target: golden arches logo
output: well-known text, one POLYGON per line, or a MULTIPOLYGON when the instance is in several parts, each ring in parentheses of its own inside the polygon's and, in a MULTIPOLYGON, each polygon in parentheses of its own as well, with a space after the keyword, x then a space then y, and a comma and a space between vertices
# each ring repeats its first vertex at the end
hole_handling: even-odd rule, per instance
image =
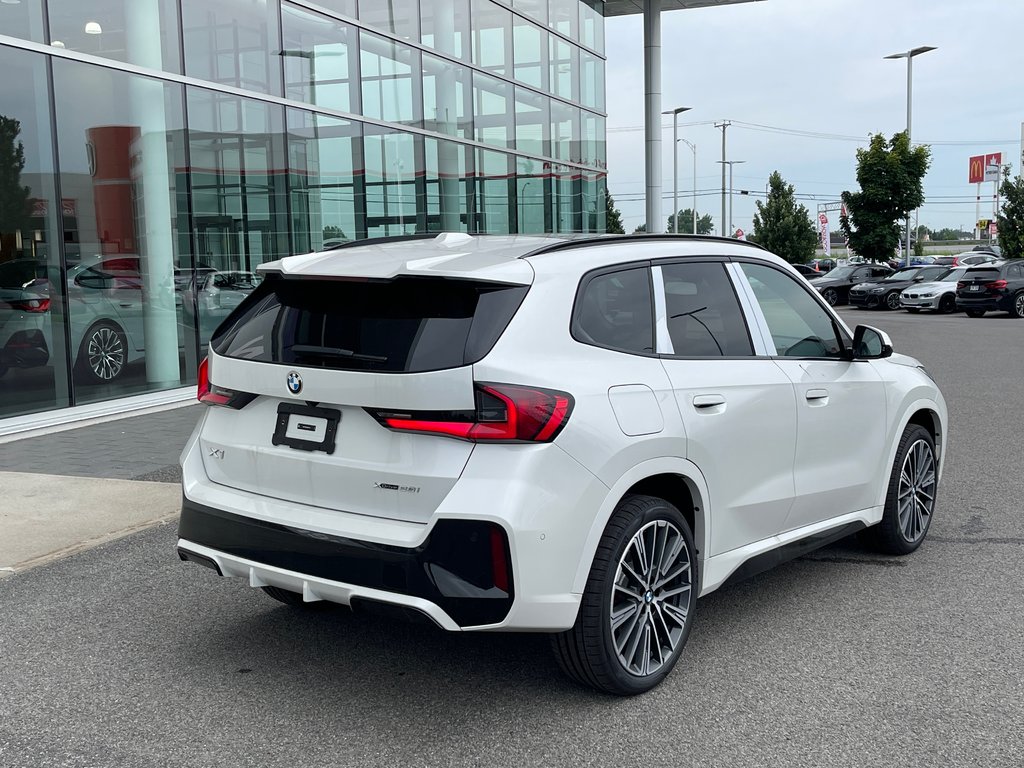
POLYGON ((970 158, 969 177, 969 183, 979 183, 983 181, 984 177, 984 155, 980 156, 975 156, 970 158))

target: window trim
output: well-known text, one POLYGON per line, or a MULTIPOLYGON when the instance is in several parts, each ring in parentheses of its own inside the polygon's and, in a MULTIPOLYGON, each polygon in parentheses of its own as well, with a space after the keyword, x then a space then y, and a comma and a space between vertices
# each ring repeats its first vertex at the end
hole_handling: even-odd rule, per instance
POLYGON ((582 275, 577 286, 570 317, 569 332, 572 339, 580 344, 636 357, 653 358, 660 357, 657 350, 657 321, 654 297, 654 279, 652 273, 652 263, 649 259, 608 265, 587 272, 582 275), (580 327, 579 320, 582 299, 587 289, 592 281, 603 276, 638 269, 646 269, 649 290, 651 298, 650 304, 651 314, 653 352, 641 352, 614 347, 581 338, 577 333, 580 327))

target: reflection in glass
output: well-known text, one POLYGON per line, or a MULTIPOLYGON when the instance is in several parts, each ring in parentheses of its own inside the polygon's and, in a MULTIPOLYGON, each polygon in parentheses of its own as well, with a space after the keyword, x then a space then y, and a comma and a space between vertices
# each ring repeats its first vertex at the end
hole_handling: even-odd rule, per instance
POLYGON ((510 11, 488 0, 473 0, 472 11, 473 37, 473 60, 479 67, 504 76, 511 76, 512 51, 512 15, 510 11))
POLYGON ((546 77, 548 73, 547 60, 547 31, 515 15, 514 28, 514 75, 515 79, 539 89, 547 89, 546 77))
POLYGON ((577 40, 579 32, 579 17, 581 4, 580 0, 549 0, 550 13, 548 25, 563 35, 577 40))
POLYGON ((422 139, 407 133, 395 132, 373 126, 365 125, 364 156, 366 181, 367 237, 375 237, 415 233, 421 230, 417 226, 417 214, 423 207, 417 205, 417 197, 423 193, 417 190, 417 185, 422 182, 423 160, 417 161, 417 154, 422 158, 422 139))
POLYGON ((541 24, 547 24, 548 18, 548 0, 513 0, 513 7, 517 10, 530 16, 536 20, 541 24))
POLYGON ((440 52, 462 59, 470 59, 470 33, 469 0, 426 0, 420 3, 421 25, 421 43, 440 52))
POLYGON ((422 119, 421 92, 418 78, 421 68, 418 51, 365 31, 360 34, 361 48, 361 80, 363 104, 362 115, 392 122, 413 123, 422 119))
POLYGON ((470 76, 470 69, 466 66, 423 53, 423 76, 424 128, 449 135, 472 139, 472 110, 470 76))
MULTIPOLYGON (((283 107, 190 86, 187 91, 193 197, 193 222, 197 271, 255 272, 256 265, 290 255, 287 212, 284 118, 283 107)), ((200 304, 200 341, 204 349, 209 336, 227 313, 228 307, 214 311, 200 304)))
POLYGON ((605 118, 587 111, 582 110, 582 137, 580 162, 589 166, 601 168, 607 168, 605 118))
POLYGON ((414 41, 419 39, 418 21, 419 17, 418 0, 377 0, 373 2, 362 2, 360 10, 359 19, 368 25, 376 27, 393 35, 414 41))
POLYGON ((452 142, 427 138, 425 142, 426 176, 426 231, 467 231, 470 218, 469 198, 470 172, 473 149, 452 142))
POLYGON ((361 149, 359 124, 291 108, 287 113, 290 193, 294 250, 298 253, 318 251, 365 236, 365 221, 362 213, 365 203, 363 186, 362 163, 358 155, 361 149))
POLYGON ((604 232, 606 227, 606 175, 602 173, 583 172, 581 190, 582 198, 582 231, 592 233, 604 232))
POLYGON ((518 150, 536 155, 550 155, 549 127, 550 129, 549 98, 522 88, 515 88, 516 111, 515 145, 518 150))
POLYGON ((516 204, 517 224, 516 233, 542 233, 550 231, 550 217, 545 197, 550 195, 550 174, 544 170, 549 164, 525 158, 516 158, 516 204))
POLYGON ((0 33, 14 37, 30 40, 41 43, 45 42, 44 35, 42 5, 42 0, 23 0, 17 3, 6 3, 0 2, 0 33))
POLYGON ((44 56, 0 46, 0 67, 6 79, 0 111, 0 166, 0 417, 70 405, 63 329, 64 323, 60 276, 60 215, 65 206, 57 204, 54 187, 53 149, 50 136, 49 100, 44 56))
POLYGON ((567 100, 578 101, 577 74, 579 66, 579 51, 578 47, 554 36, 550 36, 550 89, 553 94, 567 100))
POLYGON ((579 171, 570 167, 558 165, 554 167, 553 192, 553 227, 552 231, 562 233, 581 231, 582 193, 579 171))
POLYGON ((59 40, 64 48, 159 70, 180 73, 177 4, 171 0, 47 0, 51 40, 59 40), (93 21, 97 26, 86 31, 87 21, 93 21))
POLYGON ((76 373, 76 403, 181 385, 184 379, 181 357, 194 352, 194 334, 190 333, 188 311, 175 279, 177 271, 191 269, 190 257, 175 229, 188 231, 184 212, 177 209, 177 185, 186 183, 177 170, 185 168, 181 86, 90 65, 55 58, 53 69, 62 195, 74 201, 74 221, 64 223, 72 355, 76 373))
POLYGON ((513 88, 508 82, 474 72, 473 79, 475 137, 477 141, 504 147, 514 146, 514 114, 512 94, 513 88))
POLYGON ((580 43, 602 54, 605 50, 604 23, 603 10, 604 4, 603 0, 581 0, 580 7, 580 43))
POLYGON ((510 231, 510 205, 511 201, 510 188, 514 179, 510 166, 512 158, 507 154, 477 149, 476 199, 477 205, 477 219, 475 233, 506 233, 510 231))
POLYGON ((580 109, 557 101, 550 101, 551 117, 551 136, 552 156, 561 160, 578 161, 580 152, 580 109))
POLYGON ((191 76, 244 89, 279 95, 281 91, 281 62, 278 23, 278 4, 272 0, 180 0, 185 54, 185 73, 191 76))
POLYGON ((352 88, 357 79, 356 32, 350 25, 286 4, 282 8, 282 30, 284 45, 282 50, 285 78, 285 96, 292 99, 321 105, 344 112, 358 112, 358 106, 353 103, 353 97, 358 98, 358 88, 352 88))
POLYGON ((603 111, 605 105, 604 60, 584 51, 580 51, 580 100, 583 105, 603 111))

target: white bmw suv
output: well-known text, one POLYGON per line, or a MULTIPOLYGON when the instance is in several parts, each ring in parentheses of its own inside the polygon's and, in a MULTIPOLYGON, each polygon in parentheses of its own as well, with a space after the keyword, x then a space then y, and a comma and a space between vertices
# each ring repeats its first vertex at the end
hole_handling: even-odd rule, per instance
POLYGON ((184 499, 177 548, 180 557, 245 580, 286 604, 323 601, 396 610, 448 629, 552 632, 554 650, 568 676, 605 692, 628 695, 650 690, 672 670, 691 630, 697 599, 728 583, 864 529, 883 552, 906 555, 921 545, 931 523, 946 441, 946 405, 935 383, 917 361, 894 353, 885 333, 861 326, 854 333, 784 261, 749 243, 700 237, 477 236, 446 234, 354 242, 334 251, 289 257, 261 267, 265 280, 218 328, 200 372, 199 399, 209 405, 182 454, 184 499))

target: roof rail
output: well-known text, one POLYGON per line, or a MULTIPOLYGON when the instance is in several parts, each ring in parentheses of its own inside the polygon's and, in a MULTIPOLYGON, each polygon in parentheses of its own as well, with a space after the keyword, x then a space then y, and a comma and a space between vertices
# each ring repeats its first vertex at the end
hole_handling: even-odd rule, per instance
POLYGON ((738 244, 768 252, 764 247, 755 243, 722 236, 663 233, 648 234, 644 233, 635 233, 627 235, 595 235, 569 238, 561 242, 547 244, 521 256, 523 258, 600 243, 613 243, 634 242, 644 240, 673 241, 695 241, 738 244))

